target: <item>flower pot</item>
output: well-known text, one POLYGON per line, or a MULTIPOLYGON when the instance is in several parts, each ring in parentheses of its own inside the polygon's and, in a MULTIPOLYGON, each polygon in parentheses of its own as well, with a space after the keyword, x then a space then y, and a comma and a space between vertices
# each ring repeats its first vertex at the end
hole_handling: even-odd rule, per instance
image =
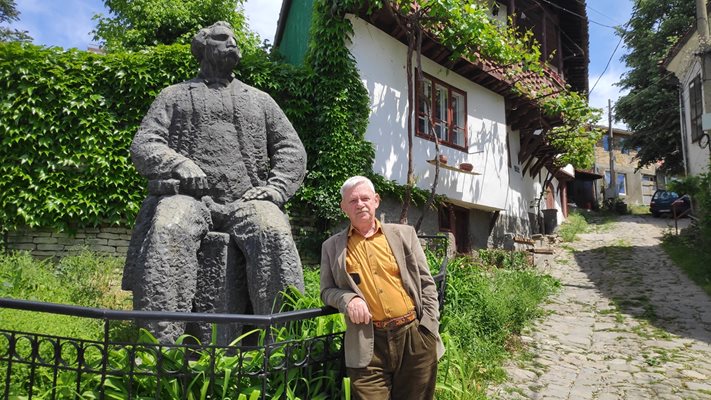
POLYGON ((442 164, 447 164, 448 160, 447 156, 443 154, 440 154, 439 157, 439 162, 442 164))
POLYGON ((473 169, 473 165, 470 163, 460 163, 459 166, 460 169, 464 171, 471 172, 473 169))

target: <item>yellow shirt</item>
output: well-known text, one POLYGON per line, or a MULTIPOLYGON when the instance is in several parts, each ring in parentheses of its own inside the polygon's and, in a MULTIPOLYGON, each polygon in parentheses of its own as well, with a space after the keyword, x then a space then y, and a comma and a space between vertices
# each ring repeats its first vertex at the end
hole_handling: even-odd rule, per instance
POLYGON ((382 321, 402 316, 414 310, 414 303, 403 287, 399 268, 385 236, 382 231, 380 223, 376 219, 376 233, 368 238, 363 237, 356 229, 351 226, 348 236, 346 259, 346 269, 358 286, 363 294, 374 321, 382 321))

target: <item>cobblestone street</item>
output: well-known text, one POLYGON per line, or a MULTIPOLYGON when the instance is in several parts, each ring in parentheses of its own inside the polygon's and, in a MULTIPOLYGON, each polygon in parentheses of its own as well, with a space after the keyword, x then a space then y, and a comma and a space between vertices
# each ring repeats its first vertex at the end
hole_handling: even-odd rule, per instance
POLYGON ((494 399, 559 399, 586 400, 711 399, 711 298, 674 266, 659 245, 663 232, 673 230, 673 220, 639 216, 624 216, 612 224, 594 226, 594 232, 580 235, 577 242, 556 244, 555 254, 550 259, 537 262, 538 268, 560 280, 562 288, 545 307, 547 314, 522 334, 525 355, 507 366, 509 381, 489 389, 489 396, 494 399))

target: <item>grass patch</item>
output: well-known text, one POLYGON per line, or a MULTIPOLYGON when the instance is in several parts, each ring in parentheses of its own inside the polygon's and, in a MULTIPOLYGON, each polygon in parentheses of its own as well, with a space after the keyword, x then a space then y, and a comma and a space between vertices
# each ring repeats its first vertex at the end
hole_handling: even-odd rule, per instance
POLYGON ((648 205, 640 204, 635 204, 633 205, 628 205, 628 211, 630 214, 637 215, 650 215, 649 207, 648 205))
MULTIPOLYGON (((27 252, 19 252, 0 256, 0 297, 85 306, 127 310, 131 308, 129 293, 120 290, 120 281, 123 265, 123 259, 99 256, 87 251, 66 257, 57 262, 33 259, 27 252)), ((0 319, 3 329, 30 332, 40 332, 52 335, 74 337, 84 339, 98 339, 102 337, 101 320, 83 318, 54 314, 40 314, 33 312, 10 309, 0 309, 0 319)), ((122 325, 118 322, 115 327, 122 325)))
POLYGON ((709 295, 711 295, 711 254, 708 248, 703 248, 698 245, 684 236, 678 236, 669 234, 665 234, 663 239, 662 246, 673 262, 685 272, 687 276, 705 291, 709 295))
POLYGON ((542 315, 541 303, 559 287, 559 282, 549 276, 542 275, 529 268, 525 268, 520 264, 506 268, 497 268, 469 258, 459 258, 450 263, 447 293, 442 322, 443 337, 447 351, 440 365, 437 399, 485 399, 485 389, 490 383, 502 381, 505 377, 503 362, 510 357, 510 353, 522 329, 534 318, 542 315))
POLYGON ((568 216, 565 222, 561 224, 558 232, 564 242, 572 242, 578 239, 577 236, 578 234, 586 232, 588 228, 588 224, 587 221, 583 215, 577 212, 571 212, 568 216))
MULTIPOLYGON (((457 258, 449 263, 446 298, 441 320, 441 332, 447 351, 439 366, 437 398, 443 400, 486 399, 486 386, 505 379, 504 362, 522 348, 517 339, 523 328, 534 318, 543 314, 540 305, 560 284, 549 276, 541 275, 531 268, 530 259, 522 252, 481 251, 476 258, 457 258)), ((35 260, 26 253, 0 254, 0 296, 4 297, 114 309, 131 309, 130 293, 119 290, 123 259, 104 257, 86 252, 54 262, 35 260)), ((98 340, 102 335, 101 321, 57 315, 2 309, 0 315, 3 329, 98 340)), ((300 339, 344 330, 343 316, 340 314, 288 327, 279 332, 279 340, 300 339)), ((313 266, 304 267, 305 294, 290 293, 289 302, 292 309, 320 307, 318 267, 313 266)), ((136 336, 135 328, 128 326, 110 332, 113 340, 124 339, 129 331, 136 336)), ((13 369, 12 385, 17 389, 29 378, 20 370, 13 369)), ((226 355, 217 361, 221 368, 237 368, 232 359, 226 355)), ((90 397, 96 391, 91 380, 79 390, 90 397)), ((202 356, 189 365, 202 369, 206 360, 202 356)), ((156 387, 146 380, 146 395, 152 396, 156 387)), ((439 267, 439 259, 428 257, 434 271, 439 267)), ((322 382, 327 385, 340 384, 329 376, 322 382)), ((234 386, 229 386, 230 393, 248 393, 234 386)), ((75 378, 69 377, 65 386, 71 389, 75 378)), ((179 352, 163 355, 167 358, 180 356, 179 352)), ((306 380, 297 376, 288 379, 292 382, 306 380)), ((226 369, 215 372, 221 376, 225 374, 226 369)), ((165 390, 174 387, 166 381, 165 390)), ((160 392, 170 398, 174 394, 160 392)), ((116 381, 116 388, 124 383, 116 381)))

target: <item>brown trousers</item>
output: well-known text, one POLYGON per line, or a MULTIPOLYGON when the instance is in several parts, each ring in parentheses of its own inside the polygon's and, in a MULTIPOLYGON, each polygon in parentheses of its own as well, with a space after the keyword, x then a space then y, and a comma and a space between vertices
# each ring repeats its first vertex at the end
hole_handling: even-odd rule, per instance
POLYGON ((374 329, 374 357, 366 368, 348 368, 347 373, 351 380, 351 391, 355 400, 431 400, 434 396, 437 369, 436 338, 416 321, 410 323, 392 330, 374 329))

